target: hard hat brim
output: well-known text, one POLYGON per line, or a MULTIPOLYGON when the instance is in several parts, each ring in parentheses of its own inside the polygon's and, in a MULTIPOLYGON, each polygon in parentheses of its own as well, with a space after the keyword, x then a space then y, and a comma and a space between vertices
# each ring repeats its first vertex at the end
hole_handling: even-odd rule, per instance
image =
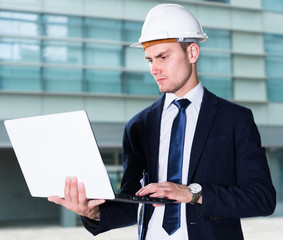
POLYGON ((143 47, 142 43, 138 42, 134 43, 129 46, 132 48, 143 48, 143 47))
MULTIPOLYGON (((203 35, 200 39, 200 37, 190 38, 178 38, 177 36, 177 42, 196 42, 200 43, 204 42, 208 40, 208 37, 204 32, 203 35)), ((143 42, 148 42, 148 41, 144 41, 142 42, 137 42, 130 45, 130 47, 135 48, 143 48, 143 42)), ((153 40, 148 40, 151 41, 157 40, 155 39, 153 40)), ((161 38, 160 40, 162 40, 161 38)))

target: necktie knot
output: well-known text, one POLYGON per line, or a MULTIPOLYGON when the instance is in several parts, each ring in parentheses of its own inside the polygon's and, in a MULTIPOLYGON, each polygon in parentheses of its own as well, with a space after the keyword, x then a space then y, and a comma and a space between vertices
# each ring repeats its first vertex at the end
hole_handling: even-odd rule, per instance
POLYGON ((182 99, 178 100, 174 100, 173 103, 175 105, 179 108, 177 109, 186 109, 189 105, 191 102, 187 99, 182 99))

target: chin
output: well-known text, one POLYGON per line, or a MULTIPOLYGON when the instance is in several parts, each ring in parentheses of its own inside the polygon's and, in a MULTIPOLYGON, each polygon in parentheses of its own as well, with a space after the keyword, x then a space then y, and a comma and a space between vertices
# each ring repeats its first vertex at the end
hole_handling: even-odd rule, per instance
POLYGON ((163 87, 159 86, 159 91, 162 93, 172 93, 173 92, 172 89, 167 89, 163 87))

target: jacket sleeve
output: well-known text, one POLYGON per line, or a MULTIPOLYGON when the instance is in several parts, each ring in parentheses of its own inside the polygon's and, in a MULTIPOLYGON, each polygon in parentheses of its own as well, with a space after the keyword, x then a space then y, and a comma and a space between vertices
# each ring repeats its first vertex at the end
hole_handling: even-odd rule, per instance
POLYGON ((137 204, 112 202, 109 201, 100 206, 100 220, 92 220, 85 217, 81 217, 81 220, 85 228, 94 235, 97 235, 112 229, 124 227, 128 226, 133 225, 138 221, 136 221, 137 209, 137 204))
MULTIPOLYGON (((260 136, 257 128, 254 122, 253 116, 250 110, 246 109, 244 116, 234 124, 233 135, 233 149, 226 150, 225 142, 219 147, 211 151, 217 158, 217 151, 228 158, 230 155, 225 153, 233 151, 230 156, 231 159, 226 159, 232 165, 229 169, 235 169, 234 173, 228 171, 222 175, 227 175, 231 174, 230 179, 233 178, 236 180, 231 183, 223 181, 218 181, 203 183, 203 197, 202 214, 205 219, 220 219, 239 218, 260 216, 264 216, 272 214, 275 208, 276 202, 276 193, 272 183, 269 169, 265 153, 265 149, 261 146, 260 136)), ((218 164, 222 164, 220 160, 218 164)), ((221 175, 217 178, 221 179, 221 175)), ((222 160, 223 164, 225 159, 222 160)))

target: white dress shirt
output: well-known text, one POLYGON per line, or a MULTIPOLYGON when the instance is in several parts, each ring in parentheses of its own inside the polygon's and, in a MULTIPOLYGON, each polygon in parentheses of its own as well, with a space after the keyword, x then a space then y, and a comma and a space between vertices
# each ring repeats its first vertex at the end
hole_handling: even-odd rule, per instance
MULTIPOLYGON (((182 172, 182 184, 187 185, 191 149, 197 121, 202 101, 204 91, 201 82, 198 85, 186 94, 183 98, 189 99, 191 103, 186 110, 186 125, 184 145, 183 163, 182 172)), ((178 112, 178 108, 171 102, 176 99, 181 99, 171 93, 167 93, 165 97, 165 101, 161 120, 160 139, 159 153, 158 174, 158 182, 162 182, 167 181, 167 171, 169 147, 170 142, 171 130, 174 118, 175 118, 178 112)), ((170 236, 167 233, 162 227, 164 211, 164 206, 158 207, 155 208, 152 216, 149 222, 148 229, 146 236, 146 240, 154 240, 158 239, 167 240, 187 240, 188 236, 186 218, 186 204, 181 202, 181 226, 175 233, 170 236)))

